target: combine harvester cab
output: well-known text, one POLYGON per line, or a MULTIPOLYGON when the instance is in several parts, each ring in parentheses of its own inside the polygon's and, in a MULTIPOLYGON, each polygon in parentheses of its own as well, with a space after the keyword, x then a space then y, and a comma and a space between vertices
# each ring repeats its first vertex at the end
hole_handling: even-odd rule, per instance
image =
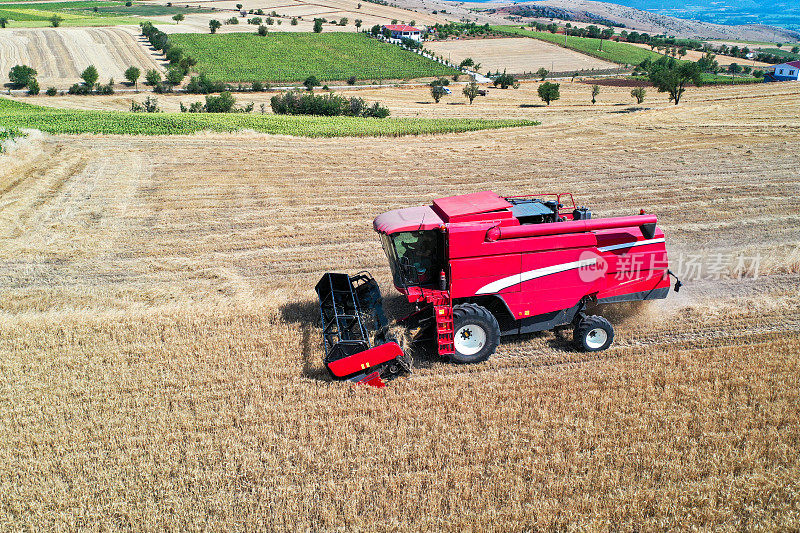
MULTIPOLYGON (((669 294, 670 282, 664 233, 657 227, 657 218, 642 211, 639 215, 593 219, 589 209, 577 207, 570 194, 505 197, 489 191, 434 200, 433 205, 394 210, 378 216, 374 222, 388 260, 395 287, 418 309, 400 324, 429 326, 434 331, 438 353, 456 363, 474 363, 486 360, 498 346, 501 336, 572 327, 576 347, 587 352, 608 349, 614 338, 613 326, 603 317, 585 314, 589 306, 664 298, 669 294)), ((364 333, 346 334, 357 342, 330 350, 326 321, 333 317, 322 302, 327 364, 347 366, 343 371, 330 371, 339 378, 343 372, 359 369, 364 353, 370 353, 370 365, 388 363, 400 348, 394 343, 383 343, 372 349, 364 333), (372 363, 372 354, 378 354, 383 363, 372 363)), ((356 303, 381 297, 375 281, 361 282, 344 274, 326 274, 320 284, 329 276, 339 276, 338 287, 352 286, 356 303), (358 292, 375 292, 371 297, 358 298, 358 292)), ((381 306, 377 329, 386 326, 381 306)), ((328 295, 317 287, 321 302, 328 295)), ((343 306, 343 313, 360 314, 343 306)), ((681 287, 676 279, 675 291, 681 287)))

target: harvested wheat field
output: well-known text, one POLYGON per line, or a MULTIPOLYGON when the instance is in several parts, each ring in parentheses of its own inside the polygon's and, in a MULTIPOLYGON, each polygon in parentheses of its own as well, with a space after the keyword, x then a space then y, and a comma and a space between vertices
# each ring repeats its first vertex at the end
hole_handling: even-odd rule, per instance
POLYGON ((613 69, 619 65, 605 61, 549 43, 535 39, 521 38, 474 39, 426 42, 425 47, 456 64, 467 58, 471 58, 481 65, 481 71, 505 71, 516 74, 535 72, 542 67, 552 72, 566 72, 613 69))
POLYGON ((800 521, 800 353, 800 188, 793 156, 800 150, 798 89, 778 84, 751 94, 749 87, 699 91, 684 104, 622 114, 592 109, 582 119, 509 130, 396 139, 306 139, 243 133, 180 137, 34 136, 0 159, 0 377, 0 525, 3 529, 418 530, 532 530, 795 529, 800 521), (508 194, 567 190, 601 216, 638 212, 641 207, 659 215, 675 270, 684 272, 686 287, 666 300, 612 313, 618 337, 610 350, 590 355, 573 351, 568 338, 547 333, 506 340, 487 363, 458 367, 418 353, 414 373, 380 390, 327 381, 323 366, 314 285, 323 271, 371 270, 382 284, 394 317, 406 307, 390 290, 388 268, 370 220, 390 208, 427 203, 434 197, 486 189, 508 194), (742 280, 733 274, 740 258, 748 267, 742 280), (696 260, 703 268, 693 271, 685 263, 696 260))
POLYGON ((37 70, 37 78, 43 90, 50 86, 63 89, 81 81, 80 74, 88 65, 95 65, 100 75, 100 82, 106 83, 110 77, 118 82, 124 80, 124 71, 131 66, 136 66, 143 72, 150 69, 161 69, 158 63, 136 39, 133 28, 110 27, 106 28, 65 28, 5 29, 0 44, 0 84, 8 83, 8 73, 13 66, 21 64, 30 66, 37 70))

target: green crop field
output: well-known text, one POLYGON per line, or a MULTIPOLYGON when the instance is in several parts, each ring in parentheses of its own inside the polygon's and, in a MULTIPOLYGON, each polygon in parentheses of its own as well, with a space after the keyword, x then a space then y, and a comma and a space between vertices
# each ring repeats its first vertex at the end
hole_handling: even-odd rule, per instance
POLYGON ((63 18, 62 26, 82 26, 128 24, 138 24, 142 20, 129 17, 134 16, 144 17, 205 12, 210 12, 205 9, 159 5, 138 2, 128 7, 123 1, 78 0, 74 2, 16 3, 0 3, 0 16, 9 20, 9 26, 16 27, 47 26, 52 15, 57 15, 63 18))
POLYGON ((601 44, 600 39, 570 36, 566 37, 562 34, 556 34, 525 29, 515 26, 492 26, 492 30, 539 39, 601 59, 620 64, 636 65, 648 58, 654 61, 664 56, 653 51, 626 43, 606 40, 602 40, 602 50, 600 50, 601 44))
MULTIPOLYGON (((747 75, 741 75, 738 77, 734 77, 726 75, 707 73, 702 74, 702 84, 711 86, 720 85, 743 85, 763 82, 763 78, 757 78, 747 75)), ((642 81, 649 81, 648 76, 630 76, 627 78, 642 81)))
POLYGON ((265 133, 312 137, 331 137, 354 136, 359 137, 416 135, 460 132, 500 128, 539 125, 536 121, 524 120, 443 119, 392 118, 380 119, 344 117, 287 116, 248 114, 140 113, 109 111, 92 111, 44 107, 0 98, 0 128, 29 128, 55 134, 79 134, 84 133, 142 135, 164 135, 189 134, 205 130, 224 132, 251 130, 265 133))
POLYGON ((800 59, 800 54, 793 53, 789 50, 787 50, 776 48, 767 48, 763 49, 760 49, 760 51, 782 57, 788 60, 796 60, 800 59))
POLYGON ((116 16, 112 13, 96 13, 79 9, 70 10, 64 9, 49 10, 44 8, 49 4, 35 4, 36 8, 25 5, 5 4, 0 4, 0 18, 6 18, 9 22, 7 27, 39 27, 51 25, 50 20, 56 14, 62 19, 61 26, 87 26, 133 24, 138 24, 143 19, 121 16, 116 16))
POLYGON ((372 39, 362 34, 341 32, 316 34, 307 33, 274 32, 264 36, 248 33, 206 34, 176 34, 170 36, 170 42, 198 61, 196 69, 206 74, 215 81, 236 82, 268 81, 283 82, 301 81, 312 75, 323 81, 345 80, 352 76, 362 80, 408 79, 451 75, 457 72, 453 69, 399 47, 372 39))

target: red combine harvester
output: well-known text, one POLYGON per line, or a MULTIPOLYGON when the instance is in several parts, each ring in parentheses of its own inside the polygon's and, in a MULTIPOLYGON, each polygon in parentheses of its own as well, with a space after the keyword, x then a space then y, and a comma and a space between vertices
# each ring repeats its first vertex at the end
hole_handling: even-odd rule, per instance
MULTIPOLYGON (((644 215, 593 219, 589 209, 576 206, 571 194, 504 197, 489 191, 434 200, 431 206, 405 208, 384 213, 373 221, 388 259, 395 286, 418 310, 397 323, 409 326, 429 326, 434 329, 438 353, 456 363, 474 363, 486 360, 497 348, 501 336, 551 330, 572 325, 576 348, 586 351, 606 350, 614 339, 614 329, 604 317, 585 314, 586 306, 665 298, 671 288, 664 234, 656 225, 656 215, 644 215)), ((321 308, 326 365, 334 377, 383 387, 385 380, 410 371, 410 359, 389 335, 378 285, 367 272, 354 275, 327 272, 316 286, 321 308)), ((682 285, 676 277, 675 292, 682 285)))

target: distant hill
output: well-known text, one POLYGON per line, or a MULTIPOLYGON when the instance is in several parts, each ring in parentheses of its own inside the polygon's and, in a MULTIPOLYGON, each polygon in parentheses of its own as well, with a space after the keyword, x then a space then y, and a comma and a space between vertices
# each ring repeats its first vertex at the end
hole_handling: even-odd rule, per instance
POLYGON ((687 38, 781 42, 800 42, 800 2, 783 0, 770 4, 760 0, 694 0, 690 3, 680 0, 616 0, 612 3, 589 0, 543 0, 527 2, 516 2, 512 0, 499 0, 464 2, 441 0, 393 0, 398 5, 419 11, 430 12, 435 10, 453 20, 469 19, 481 23, 500 24, 507 23, 507 17, 528 5, 537 12, 553 11, 545 16, 568 20, 612 24, 650 33, 664 33, 678 37, 687 38))
MULTIPOLYGON (((768 25, 754 15, 746 16, 748 4, 756 4, 751 0, 694 0, 690 3, 673 0, 616 0, 617 4, 588 0, 544 0, 535 2, 524 2, 516 5, 548 6, 578 13, 586 13, 618 23, 637 30, 693 38, 736 39, 758 41, 797 41, 800 37, 800 32, 788 28, 768 25), (723 12, 730 22, 711 22, 706 19, 723 18, 723 12), (674 6, 670 9, 677 14, 662 14, 654 11, 671 11, 668 6, 674 6), (743 23, 749 21, 758 23, 743 23)), ((788 14, 793 10, 796 14, 800 14, 800 4, 792 3, 788 14)), ((795 23, 798 16, 785 15, 795 23)), ((506 2, 490 2, 490 5, 502 5, 506 2)), ((767 13, 766 7, 760 7, 762 13, 767 13)), ((785 16, 776 13, 774 17, 785 16)), ((774 14, 781 10, 776 7, 774 14)))
POLYGON ((776 26, 792 30, 800 30, 800 3, 783 1, 770 2, 749 0, 694 0, 690 2, 679 0, 614 0, 617 4, 653 12, 660 14, 724 25, 739 25, 752 24, 776 26))

